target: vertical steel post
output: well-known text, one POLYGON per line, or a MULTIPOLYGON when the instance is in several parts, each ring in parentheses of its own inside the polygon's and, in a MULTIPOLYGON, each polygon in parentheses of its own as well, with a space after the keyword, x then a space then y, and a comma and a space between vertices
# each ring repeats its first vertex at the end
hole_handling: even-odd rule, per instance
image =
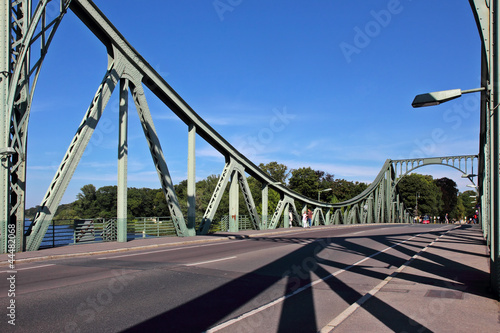
POLYGON ((10 73, 10 55, 11 51, 10 46, 10 16, 11 10, 10 6, 11 0, 0 0, 0 93, 0 162, 0 253, 7 253, 7 238, 8 240, 7 226, 10 214, 10 157, 8 153, 9 141, 9 126, 10 128, 9 109, 7 104, 10 73))
POLYGON ((118 157, 117 204, 117 242, 127 242, 127 175, 128 153, 128 87, 129 83, 127 79, 120 79, 119 123, 118 157))
POLYGON ((492 139, 491 152, 492 167, 491 172, 492 190, 491 213, 491 230, 492 234, 491 249, 491 269, 492 287, 498 296, 500 293, 500 206, 499 180, 500 182, 499 167, 500 163, 499 156, 500 152, 499 135, 500 119, 498 107, 500 103, 500 70, 499 66, 500 46, 500 32, 499 25, 500 13, 499 0, 495 0, 490 3, 490 11, 492 14, 490 17, 490 29, 492 49, 491 48, 490 74, 491 96, 490 103, 492 139))
POLYGON ((389 165, 389 169, 386 171, 385 188, 385 200, 386 214, 386 218, 384 222, 388 223, 392 223, 393 221, 393 207, 394 209, 392 202, 392 175, 391 168, 389 165))
POLYGON ((238 176, 237 171, 233 171, 233 173, 231 177, 231 181, 229 193, 229 232, 238 232, 239 230, 239 192, 239 187, 238 176))
POLYGON ((261 222, 261 230, 266 230, 268 225, 268 192, 269 188, 268 184, 264 184, 262 188, 262 203, 261 222))
POLYGON ((288 202, 287 204, 286 202, 283 214, 284 228, 290 228, 291 226, 291 224, 289 218, 289 211, 290 207, 288 202))
POLYGON ((193 236, 197 233, 195 231, 196 217, 196 179, 195 162, 196 164, 195 151, 196 127, 192 122, 189 126, 188 139, 188 168, 187 191, 187 231, 189 235, 193 236))

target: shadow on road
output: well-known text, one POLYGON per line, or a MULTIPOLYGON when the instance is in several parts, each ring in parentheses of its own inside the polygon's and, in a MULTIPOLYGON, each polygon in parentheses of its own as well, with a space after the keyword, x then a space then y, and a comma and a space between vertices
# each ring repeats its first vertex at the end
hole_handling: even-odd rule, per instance
MULTIPOLYGON (((203 332, 224 321, 228 320, 235 310, 242 308, 257 298, 266 299, 266 294, 270 287, 280 282, 286 281, 285 295, 282 299, 281 313, 275 313, 279 318, 279 332, 316 332, 322 327, 317 327, 312 288, 306 287, 313 281, 313 275, 324 279, 327 286, 349 305, 360 299, 363 295, 327 271, 325 267, 344 269, 346 264, 332 260, 323 260, 317 255, 327 248, 356 254, 369 257, 378 251, 354 242, 357 238, 369 238, 386 246, 393 246, 401 241, 401 236, 412 236, 420 233, 401 234, 386 236, 360 237, 338 237, 314 239, 291 237, 269 238, 265 237, 251 238, 251 241, 264 242, 309 243, 297 250, 279 259, 240 277, 232 280, 176 308, 156 316, 129 328, 125 332, 159 331, 178 332, 203 332), (301 308, 291 305, 296 297, 300 297, 301 308)), ((397 278, 417 283, 454 289, 460 289, 465 292, 489 297, 483 287, 476 285, 461 285, 470 282, 466 277, 471 275, 483 281, 488 280, 486 273, 439 256, 424 252, 420 255, 427 260, 415 259, 411 265, 421 271, 434 271, 440 278, 435 279, 401 272, 397 278), (456 280, 458 284, 449 284, 450 279, 456 280), (453 267, 453 269, 443 269, 443 267, 453 267)), ((411 318, 374 296, 362 307, 392 331, 423 332, 430 330, 423 324, 416 322, 411 318)), ((403 258, 383 252, 377 255, 376 260, 398 267, 423 248, 408 242, 393 248, 404 254, 403 258)), ((382 280, 388 276, 361 266, 353 266, 349 271, 362 275, 369 276, 382 280)), ((475 244, 481 241, 467 235, 464 231, 468 228, 464 226, 452 236, 454 241, 470 244, 475 244)), ((254 327, 239 328, 243 332, 259 332, 259 321, 256 321, 254 327)), ((421 235, 433 240, 444 231, 427 234, 421 235)))

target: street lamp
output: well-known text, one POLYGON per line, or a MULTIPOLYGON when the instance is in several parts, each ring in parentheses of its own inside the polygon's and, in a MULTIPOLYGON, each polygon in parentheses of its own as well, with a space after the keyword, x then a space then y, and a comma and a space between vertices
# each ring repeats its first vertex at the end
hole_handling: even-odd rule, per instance
POLYGON ((467 90, 456 89, 427 93, 418 95, 413 99, 412 105, 414 108, 438 105, 456 98, 461 97, 462 94, 477 92, 485 90, 485 86, 480 88, 473 89, 467 90))
POLYGON ((332 189, 330 188, 322 190, 320 190, 318 192, 318 201, 320 201, 320 194, 321 192, 332 191, 332 189))

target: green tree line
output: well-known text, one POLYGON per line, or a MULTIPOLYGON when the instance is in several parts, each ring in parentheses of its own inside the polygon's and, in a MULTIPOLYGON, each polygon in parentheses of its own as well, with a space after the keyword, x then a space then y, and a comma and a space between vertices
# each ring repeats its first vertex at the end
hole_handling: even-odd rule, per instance
MULTIPOLYGON (((434 179, 430 176, 411 174, 401 180, 398 187, 399 192, 406 207, 411 209, 413 213, 416 207, 418 215, 439 216, 444 219, 445 214, 449 214, 449 219, 458 219, 472 216, 474 212, 475 199, 470 197, 476 193, 469 191, 459 193, 455 182, 449 178, 434 179)), ((315 199, 320 195, 321 201, 331 203, 341 202, 352 198, 364 191, 369 185, 365 183, 348 181, 344 179, 335 179, 334 175, 307 167, 295 169, 290 169, 285 165, 274 161, 267 164, 259 164, 260 168, 276 181, 305 196, 315 199)), ((88 184, 82 187, 74 202, 67 204, 61 205, 55 215, 55 219, 73 219, 101 217, 106 218, 116 217, 117 201, 117 186, 104 186, 97 189, 93 184, 88 184)), ((127 213, 129 218, 138 217, 166 216, 170 215, 164 193, 161 189, 139 188, 129 188, 127 196, 127 213)), ((196 212, 197 220, 201 219, 209 202, 218 182, 219 176, 212 175, 196 183, 196 212)), ((262 212, 262 184, 250 175, 247 179, 258 213, 263 216, 272 216, 275 208, 280 199, 280 194, 270 188, 268 212, 262 212)), ((184 180, 174 186, 183 215, 187 217, 187 180, 184 180)), ((215 216, 215 221, 228 214, 229 198, 229 185, 223 196, 215 216)), ((248 214, 242 195, 240 193, 240 215, 248 214)), ((28 218, 33 217, 37 208, 31 208, 25 213, 28 218)), ((296 206, 300 211, 302 203, 296 202, 296 206)))
MULTIPOLYGON (((332 189, 321 194, 321 200, 325 202, 336 202, 346 200, 356 196, 369 186, 365 183, 353 182, 342 179, 334 179, 334 175, 307 167, 296 169, 289 169, 286 165, 275 162, 264 164, 258 166, 277 182, 279 182, 293 190, 308 197, 317 198, 319 190, 332 189)), ((60 206, 55 215, 55 219, 73 219, 103 217, 108 218, 116 216, 117 202, 117 186, 106 186, 98 188, 91 184, 87 184, 82 187, 74 202, 60 206)), ((170 215, 165 197, 161 189, 139 188, 129 188, 127 195, 127 213, 129 218, 135 217, 166 216, 170 215)), ((206 179, 196 182, 196 213, 197 219, 201 219, 219 180, 219 175, 210 175, 206 179)), ((250 175, 247 179, 258 213, 262 215, 272 216, 275 207, 280 199, 279 193, 270 189, 269 198, 268 213, 262 212, 262 184, 250 175)), ((184 180, 174 186, 183 214, 187 217, 187 180, 184 180)), ((223 215, 227 215, 227 208, 229 204, 229 186, 223 195, 221 202, 215 216, 215 220, 220 219, 223 215)), ((240 215, 246 215, 247 211, 242 195, 240 193, 240 215)), ((33 218, 37 208, 31 208, 25 212, 28 218, 33 218)))
POLYGON ((473 217, 475 213, 477 200, 475 191, 467 191, 460 193, 455 182, 448 178, 433 179, 433 177, 428 175, 411 174, 404 177, 400 182, 398 188, 401 196, 406 207, 411 209, 412 213, 416 211, 418 216, 426 215, 439 217, 443 222, 447 213, 449 220, 456 220, 467 219, 473 217))

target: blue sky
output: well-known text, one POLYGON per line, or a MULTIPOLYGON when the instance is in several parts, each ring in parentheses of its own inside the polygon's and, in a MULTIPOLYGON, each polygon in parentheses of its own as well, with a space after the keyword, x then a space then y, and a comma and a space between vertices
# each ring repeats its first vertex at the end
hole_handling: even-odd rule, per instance
MULTIPOLYGON (((480 39, 468 1, 404 0, 344 0, 274 1, 222 0, 176 1, 94 0, 98 6, 123 35, 187 102, 202 117, 234 146, 245 154, 256 164, 277 161, 291 168, 307 167, 328 172, 339 178, 370 183, 378 173, 386 159, 477 154, 479 145, 479 94, 471 94, 437 107, 413 109, 410 104, 416 94, 456 88, 467 89, 480 87, 480 39)), ((69 11, 56 34, 44 64, 35 95, 29 129, 27 183, 27 208, 40 203, 106 70, 107 58, 105 49, 95 36, 69 11)), ((92 183, 97 187, 116 184, 117 165, 118 95, 115 91, 63 199, 63 203, 72 202, 83 185, 92 183)), ((187 178, 187 127, 165 106, 149 93, 148 101, 174 183, 187 178)), ((160 187, 133 103, 130 98, 128 187, 160 187)), ((220 174, 224 165, 223 157, 198 137, 197 142, 197 178, 202 179, 211 174, 220 174)), ((462 191, 467 189, 458 172, 444 167, 418 169, 420 173, 455 179, 462 191)))

